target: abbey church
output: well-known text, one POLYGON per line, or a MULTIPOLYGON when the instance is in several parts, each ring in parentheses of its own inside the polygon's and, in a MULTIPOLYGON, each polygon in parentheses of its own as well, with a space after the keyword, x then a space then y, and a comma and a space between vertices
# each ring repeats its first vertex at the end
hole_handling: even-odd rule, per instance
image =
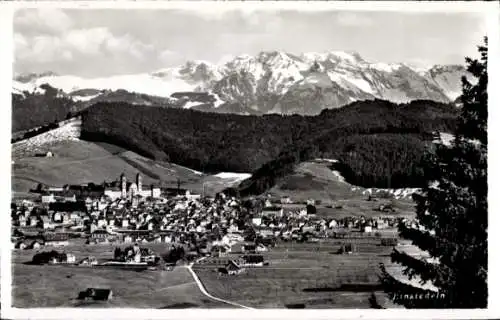
POLYGON ((160 197, 161 193, 161 189, 158 187, 152 185, 148 187, 143 185, 142 181, 142 177, 139 172, 136 176, 136 182, 127 182, 127 179, 124 173, 122 173, 119 180, 119 185, 115 185, 110 187, 106 187, 104 191, 104 195, 109 197, 114 200, 119 198, 123 199, 134 200, 139 196, 144 197, 151 197, 156 198, 160 197))

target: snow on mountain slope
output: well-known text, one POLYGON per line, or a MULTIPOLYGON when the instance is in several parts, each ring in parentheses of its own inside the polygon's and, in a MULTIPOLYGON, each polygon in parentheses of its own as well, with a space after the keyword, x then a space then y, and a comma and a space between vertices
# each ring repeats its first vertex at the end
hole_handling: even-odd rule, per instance
MULTIPOLYGON (((328 74, 318 72, 309 75, 303 79, 295 83, 278 101, 273 108, 268 113, 294 114, 313 115, 320 113, 323 109, 330 108, 336 108, 347 104, 351 102, 353 92, 341 86, 336 82, 331 80, 328 74)), ((362 97, 362 99, 370 99, 374 97, 363 92, 358 92, 358 96, 362 97)))
POLYGON ((106 78, 101 78, 85 79, 78 77, 70 76, 45 77, 37 79, 34 83, 35 87, 46 83, 53 87, 60 89, 67 93, 77 90, 88 89, 110 90, 114 91, 122 89, 131 92, 141 93, 156 96, 167 97, 176 92, 181 91, 192 91, 194 86, 181 79, 173 78, 165 80, 148 74, 140 74, 136 75, 126 75, 114 76, 106 78))
MULTIPOLYGON (((459 66, 437 66, 426 71, 403 64, 366 61, 358 53, 336 51, 320 53, 305 53, 300 56, 278 51, 260 53, 256 55, 241 55, 222 65, 217 65, 204 61, 189 61, 178 67, 162 69, 148 74, 119 75, 103 78, 87 79, 70 75, 59 76, 52 73, 34 74, 15 77, 23 81, 14 81, 13 92, 19 93, 25 90, 31 92, 44 83, 68 93, 80 90, 93 89, 101 91, 125 90, 129 92, 167 98, 178 92, 203 92, 211 94, 216 99, 203 104, 204 111, 212 111, 222 105, 238 106, 239 113, 245 114, 278 112, 308 114, 316 114, 327 108, 337 108, 353 101, 378 98, 390 100, 394 102, 406 102, 416 99, 429 99, 442 102, 449 102, 459 95, 461 86, 460 77, 466 70, 459 66), (284 106, 283 102, 292 103, 292 107, 284 106)), ((88 96, 75 96, 75 100, 92 101, 88 96)), ((196 107, 195 100, 184 107, 196 107)))
POLYGON ((251 174, 245 173, 238 173, 226 172, 222 172, 214 175, 217 177, 223 179, 238 179, 243 180, 248 178, 252 175, 251 174))
POLYGON ((226 183, 230 185, 234 185, 239 183, 242 181, 251 177, 251 174, 247 173, 239 173, 225 172, 221 172, 219 173, 214 175, 214 177, 215 177, 222 180, 226 183))
POLYGON ((435 66, 428 70, 424 75, 432 81, 444 91, 447 96, 451 101, 455 101, 462 93, 462 89, 461 80, 462 76, 466 76, 470 81, 474 82, 470 74, 466 71, 464 67, 459 65, 451 65, 447 66, 435 66))
POLYGON ((23 83, 19 81, 15 80, 13 80, 12 89, 13 89, 13 93, 24 95, 24 92, 28 92, 31 93, 34 91, 35 87, 35 86, 30 83, 23 83))
POLYGON ((370 67, 374 69, 390 73, 391 72, 398 70, 401 66, 402 65, 396 64, 379 63, 381 62, 377 63, 370 64, 370 67))

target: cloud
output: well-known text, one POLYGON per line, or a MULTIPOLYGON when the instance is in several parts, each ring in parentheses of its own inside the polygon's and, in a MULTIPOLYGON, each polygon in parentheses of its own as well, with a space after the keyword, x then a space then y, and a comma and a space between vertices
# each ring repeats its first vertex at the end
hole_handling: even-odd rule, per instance
POLYGON ((154 52, 154 48, 151 44, 146 44, 128 34, 119 36, 112 34, 107 28, 99 27, 100 28, 80 29, 69 30, 59 35, 46 34, 35 36, 29 38, 17 32, 14 37, 15 45, 15 53, 17 61, 27 60, 31 63, 39 62, 44 63, 61 59, 71 60, 76 56, 82 57, 111 56, 128 56, 135 59, 145 59, 149 53, 154 52))
POLYGON ((180 56, 178 53, 167 49, 160 52, 159 51, 158 57, 159 61, 164 62, 162 63, 167 63, 171 62, 171 61, 179 58, 180 56))
POLYGON ((64 11, 54 8, 42 8, 38 9, 24 9, 16 11, 14 18, 14 28, 35 30, 40 33, 60 33, 70 29, 74 25, 71 19, 64 11))
POLYGON ((372 23, 371 19, 367 17, 367 13, 361 13, 363 12, 358 13, 350 12, 339 12, 338 15, 337 19, 337 23, 343 26, 350 27, 355 26, 353 27, 360 26, 368 26, 372 24, 372 23))
POLYGON ((144 42, 125 32, 113 31, 105 26, 89 26, 85 20, 80 21, 68 10, 63 10, 48 8, 42 9, 24 9, 16 11, 14 18, 14 31, 15 60, 18 65, 57 64, 64 61, 85 61, 85 59, 95 59, 95 61, 105 61, 111 59, 118 64, 127 61, 138 60, 143 61, 148 59, 152 54, 156 54, 155 49, 152 45, 144 42))

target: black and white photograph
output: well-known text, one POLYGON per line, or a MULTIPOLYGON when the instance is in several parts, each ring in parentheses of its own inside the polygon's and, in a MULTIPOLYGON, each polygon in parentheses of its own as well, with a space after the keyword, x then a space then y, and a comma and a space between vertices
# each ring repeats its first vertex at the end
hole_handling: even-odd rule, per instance
POLYGON ((488 228, 488 103, 490 46, 498 44, 498 33, 491 34, 491 15, 498 17, 498 3, 481 3, 464 11, 449 3, 450 10, 432 10, 432 3, 420 3, 422 9, 407 10, 358 4, 354 7, 313 4, 280 5, 216 2, 213 7, 195 2, 144 6, 73 6, 65 4, 18 6, 12 9, 12 70, 8 92, 11 107, 10 120, 10 215, 5 214, 9 232, 1 253, 9 252, 11 273, 10 306, 2 305, 2 309, 74 308, 78 310, 128 308, 169 312, 181 309, 349 309, 491 309, 489 273, 488 228))

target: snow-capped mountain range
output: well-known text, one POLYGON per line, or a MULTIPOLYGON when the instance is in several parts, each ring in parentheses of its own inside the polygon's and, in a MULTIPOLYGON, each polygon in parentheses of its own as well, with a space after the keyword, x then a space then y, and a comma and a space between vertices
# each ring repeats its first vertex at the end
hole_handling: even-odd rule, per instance
POLYGON ((137 94, 155 97, 155 103, 160 99, 170 106, 216 112, 228 112, 244 114, 261 114, 270 113, 315 115, 327 108, 337 108, 357 100, 374 99, 378 98, 400 103, 418 99, 427 99, 443 102, 453 102, 459 97, 461 90, 461 77, 467 73, 464 67, 459 65, 436 66, 425 70, 415 68, 403 63, 393 64, 366 61, 359 54, 343 52, 306 53, 299 56, 282 52, 262 52, 254 56, 248 55, 239 56, 224 64, 218 65, 203 61, 190 61, 181 66, 163 69, 150 73, 87 79, 75 76, 59 75, 52 73, 21 75, 16 76, 13 83, 13 93, 43 93, 39 86, 47 84, 60 90, 74 100, 89 103, 105 100, 110 96, 115 100, 128 100, 130 96, 122 93, 137 94), (116 91, 122 92, 117 99, 116 91))

